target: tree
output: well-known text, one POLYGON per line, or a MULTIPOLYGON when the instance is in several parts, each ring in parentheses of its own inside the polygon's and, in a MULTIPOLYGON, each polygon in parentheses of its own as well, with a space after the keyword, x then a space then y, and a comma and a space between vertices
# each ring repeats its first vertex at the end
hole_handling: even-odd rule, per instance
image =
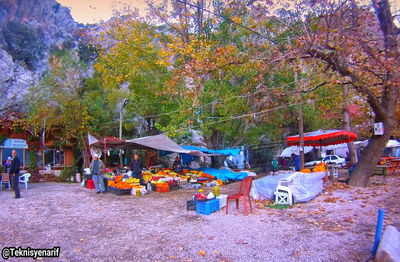
POLYGON ((398 36, 400 29, 395 25, 388 0, 377 1, 373 0, 371 6, 358 6, 352 1, 342 1, 329 4, 323 1, 308 6, 314 10, 309 17, 302 35, 296 41, 299 53, 309 59, 317 59, 325 62, 330 69, 338 73, 342 77, 339 84, 348 84, 366 99, 374 114, 375 122, 383 122, 386 132, 381 137, 373 134, 350 180, 350 184, 354 186, 366 186, 378 161, 382 154, 386 144, 396 127, 395 114, 398 101, 400 84, 400 74, 398 70, 400 66, 400 57, 398 36))
POLYGON ((89 123, 91 119, 89 113, 88 106, 82 102, 83 88, 83 81, 86 76, 86 66, 80 62, 77 56, 73 54, 68 49, 64 52, 50 56, 49 60, 50 68, 49 72, 37 86, 32 87, 30 94, 30 110, 29 121, 36 131, 40 130, 43 126, 43 120, 46 119, 46 131, 56 134, 59 144, 77 145, 86 164, 88 160, 87 158, 86 137, 87 133, 90 129, 89 123))

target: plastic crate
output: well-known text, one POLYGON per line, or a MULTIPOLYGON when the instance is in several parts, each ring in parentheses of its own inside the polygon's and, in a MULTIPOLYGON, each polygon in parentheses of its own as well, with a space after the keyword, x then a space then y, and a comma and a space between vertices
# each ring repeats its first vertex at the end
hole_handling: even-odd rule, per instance
POLYGON ((169 187, 170 191, 174 190, 178 190, 179 189, 179 185, 177 184, 173 185, 172 185, 169 187))
POLYGON ((95 189, 94 181, 92 179, 88 179, 87 181, 87 185, 86 183, 88 189, 95 189))
POLYGON ((170 189, 168 185, 169 184, 157 184, 156 191, 157 192, 162 193, 169 192, 169 188, 170 189))
POLYGON ((219 199, 215 198, 215 199, 207 201, 201 202, 197 201, 196 204, 196 212, 199 214, 208 215, 219 210, 220 208, 220 203, 219 199))
POLYGON ((131 193, 131 189, 121 189, 115 188, 115 189, 110 192, 112 192, 116 195, 119 196, 126 195, 130 195, 131 193))
POLYGON ((219 199, 220 203, 220 209, 226 206, 227 202, 227 199, 228 195, 221 195, 216 198, 219 199))

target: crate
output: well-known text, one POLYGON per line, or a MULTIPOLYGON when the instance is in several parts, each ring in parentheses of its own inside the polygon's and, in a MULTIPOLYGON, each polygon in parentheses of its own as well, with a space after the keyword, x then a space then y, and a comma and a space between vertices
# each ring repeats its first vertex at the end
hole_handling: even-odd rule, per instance
POLYGON ((113 187, 108 188, 110 189, 110 192, 118 196, 127 195, 131 194, 131 189, 120 189, 113 187))
POLYGON ((196 202, 193 200, 189 200, 191 201, 187 201, 187 211, 195 211, 196 209, 196 202))
POLYGON ((228 195, 221 195, 216 198, 219 199, 220 203, 220 209, 221 209, 226 206, 227 202, 227 199, 228 195))
POLYGON ((196 213, 206 215, 208 215, 219 210, 220 208, 219 202, 220 203, 219 199, 215 198, 215 199, 207 201, 201 202, 196 202, 196 213))
POLYGON ((177 190, 179 189, 179 185, 178 184, 174 184, 176 185, 173 185, 169 187, 170 191, 177 190))
POLYGON ((170 189, 168 185, 169 184, 157 184, 156 191, 157 192, 162 193, 169 192, 169 188, 170 189))

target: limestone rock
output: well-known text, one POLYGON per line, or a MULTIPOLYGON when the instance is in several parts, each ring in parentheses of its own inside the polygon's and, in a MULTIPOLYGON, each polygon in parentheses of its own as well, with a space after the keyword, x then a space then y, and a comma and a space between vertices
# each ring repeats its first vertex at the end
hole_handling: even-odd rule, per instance
POLYGON ((376 261, 379 262, 400 262, 400 233, 396 228, 392 226, 388 226, 384 232, 381 238, 378 248, 376 256, 376 261))

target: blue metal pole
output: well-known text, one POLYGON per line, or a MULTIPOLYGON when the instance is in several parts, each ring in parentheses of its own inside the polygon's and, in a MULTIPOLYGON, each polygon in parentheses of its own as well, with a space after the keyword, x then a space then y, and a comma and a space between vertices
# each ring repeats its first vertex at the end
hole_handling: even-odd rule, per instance
POLYGON ((371 257, 375 257, 378 247, 382 233, 384 216, 384 211, 382 208, 378 210, 377 226, 376 227, 375 238, 373 247, 371 255, 373 256, 371 257))

